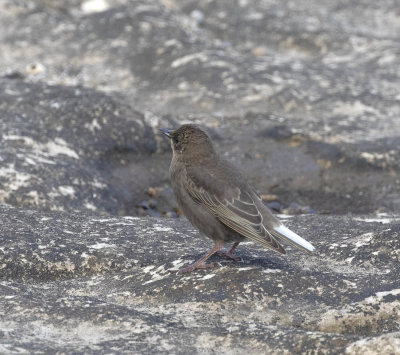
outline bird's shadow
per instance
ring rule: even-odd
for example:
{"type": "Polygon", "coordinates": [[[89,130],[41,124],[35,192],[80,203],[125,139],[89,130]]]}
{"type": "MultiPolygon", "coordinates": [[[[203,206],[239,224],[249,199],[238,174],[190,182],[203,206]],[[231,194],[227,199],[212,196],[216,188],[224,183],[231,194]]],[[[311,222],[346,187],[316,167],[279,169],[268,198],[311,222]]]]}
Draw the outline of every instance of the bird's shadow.
{"type": "MultiPolygon", "coordinates": [[[[255,268],[266,269],[285,270],[291,268],[287,260],[278,256],[273,256],[269,258],[265,257],[260,257],[243,253],[239,253],[234,255],[241,256],[241,261],[235,261],[216,254],[210,257],[208,261],[217,265],[225,266],[235,268],[255,268]]],[[[201,255],[195,257],[200,259],[201,255]]]]}
{"type": "Polygon", "coordinates": [[[265,269],[272,269],[281,270],[288,269],[289,267],[288,261],[284,259],[274,258],[272,259],[256,257],[251,257],[244,259],[242,262],[243,265],[251,267],[259,267],[265,269]]]}

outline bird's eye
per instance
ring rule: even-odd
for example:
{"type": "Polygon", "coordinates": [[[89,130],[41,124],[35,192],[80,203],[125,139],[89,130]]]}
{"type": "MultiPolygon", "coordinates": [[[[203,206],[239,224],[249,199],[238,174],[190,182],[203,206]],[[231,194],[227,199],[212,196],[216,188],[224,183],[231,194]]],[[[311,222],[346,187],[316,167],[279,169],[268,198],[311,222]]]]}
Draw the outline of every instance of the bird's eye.
{"type": "Polygon", "coordinates": [[[177,137],[174,137],[173,140],[176,145],[179,141],[177,137]]]}

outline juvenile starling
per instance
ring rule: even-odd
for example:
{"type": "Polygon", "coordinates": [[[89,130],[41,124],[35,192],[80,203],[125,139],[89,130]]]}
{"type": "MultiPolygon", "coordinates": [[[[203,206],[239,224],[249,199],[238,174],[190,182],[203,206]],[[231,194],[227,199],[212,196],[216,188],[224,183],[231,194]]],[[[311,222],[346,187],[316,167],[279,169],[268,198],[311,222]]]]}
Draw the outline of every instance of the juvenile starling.
{"type": "Polygon", "coordinates": [[[263,203],[260,197],[248,183],[242,174],[235,168],[218,156],[208,135],[196,125],[186,124],[175,130],[161,129],[162,132],[170,138],[173,155],[170,167],[170,175],[173,189],[179,206],[187,218],[200,232],[213,240],[215,244],[210,251],[191,266],[180,269],[177,273],[186,273],[198,269],[211,268],[214,264],[205,264],[206,260],[223,247],[224,243],[234,242],[230,250],[220,254],[235,260],[241,259],[232,255],[239,243],[247,238],[266,247],[282,254],[286,254],[285,250],[277,240],[282,240],[309,254],[315,249],[312,245],[282,224],[263,203]]]}

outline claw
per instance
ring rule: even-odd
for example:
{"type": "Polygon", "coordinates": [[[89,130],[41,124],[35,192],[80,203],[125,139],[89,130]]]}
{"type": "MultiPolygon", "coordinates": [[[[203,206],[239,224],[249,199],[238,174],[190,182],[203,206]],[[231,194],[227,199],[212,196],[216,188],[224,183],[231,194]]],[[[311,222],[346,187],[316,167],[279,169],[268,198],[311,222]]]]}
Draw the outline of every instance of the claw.
{"type": "Polygon", "coordinates": [[[202,264],[195,266],[197,265],[192,265],[185,268],[183,268],[177,271],[176,274],[182,274],[191,272],[195,270],[200,269],[213,268],[214,266],[215,265],[210,263],[208,264],[202,264]]]}
{"type": "Polygon", "coordinates": [[[238,245],[239,245],[239,242],[235,242],[232,246],[230,250],[229,251],[221,252],[222,251],[217,252],[218,255],[226,257],[233,260],[237,262],[240,261],[242,261],[242,258],[238,257],[233,255],[233,253],[238,245]]]}
{"type": "Polygon", "coordinates": [[[195,263],[185,268],[183,268],[177,271],[175,270],[169,270],[169,272],[179,274],[188,273],[193,271],[197,269],[201,269],[210,268],[214,267],[214,264],[205,264],[205,261],[211,256],[215,253],[223,246],[223,242],[219,242],[214,245],[213,249],[212,249],[195,263]]]}
{"type": "Polygon", "coordinates": [[[234,256],[232,253],[228,252],[218,252],[217,254],[220,256],[225,257],[232,260],[236,262],[238,262],[242,261],[242,258],[238,256],[234,256]]]}

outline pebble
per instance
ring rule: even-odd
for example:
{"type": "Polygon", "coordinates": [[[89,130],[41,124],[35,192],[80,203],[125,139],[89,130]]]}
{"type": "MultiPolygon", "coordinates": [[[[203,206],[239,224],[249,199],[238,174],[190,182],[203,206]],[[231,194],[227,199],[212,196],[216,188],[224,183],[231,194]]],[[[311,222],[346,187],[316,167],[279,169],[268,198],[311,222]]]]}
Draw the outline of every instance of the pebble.
{"type": "Polygon", "coordinates": [[[90,0],[83,2],[81,5],[81,11],[82,11],[87,14],[92,13],[104,12],[110,8],[110,6],[108,2],[104,0],[90,0]]]}

